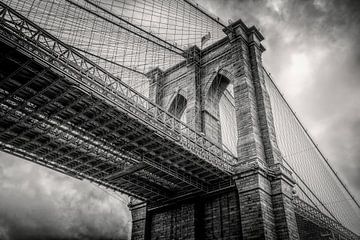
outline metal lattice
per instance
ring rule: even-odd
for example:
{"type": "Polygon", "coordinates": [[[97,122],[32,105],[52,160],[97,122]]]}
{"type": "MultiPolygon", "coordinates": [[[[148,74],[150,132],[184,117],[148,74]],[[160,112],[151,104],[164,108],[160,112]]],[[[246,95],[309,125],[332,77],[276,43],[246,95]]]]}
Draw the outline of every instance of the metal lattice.
{"type": "Polygon", "coordinates": [[[49,166],[70,174],[86,178],[117,189],[119,185],[125,186],[125,192],[152,198],[169,196],[173,187],[184,189],[191,187],[203,191],[210,191],[214,186],[221,187],[221,183],[230,184],[229,178],[234,157],[202,136],[131,88],[66,44],[58,40],[14,11],[1,4],[2,8],[1,22],[5,28],[1,31],[2,41],[16,46],[34,59],[21,62],[25,57],[1,59],[6,63],[17,68],[4,79],[2,89],[2,117],[3,125],[2,146],[3,150],[49,166]],[[96,161],[91,161],[89,157],[100,157],[104,153],[104,160],[114,158],[112,166],[97,166],[96,161]],[[41,68],[36,62],[44,64],[63,74],[74,83],[68,83],[64,77],[54,77],[51,71],[41,68]],[[21,75],[30,70],[32,75],[22,87],[18,88],[16,81],[21,81],[21,75]],[[195,164],[197,174],[187,173],[184,169],[188,168],[190,164],[195,164]],[[135,174],[129,175],[143,168],[138,166],[139,162],[145,162],[147,169],[135,174]],[[220,181],[211,187],[207,183],[215,180],[220,177],[220,181]],[[193,154],[198,155],[207,160],[203,162],[195,159],[193,154]],[[119,170],[123,170],[120,181],[113,181],[118,175],[119,170]],[[21,142],[21,136],[32,143],[26,144],[21,142]],[[124,166],[113,166],[125,161],[130,163],[124,166]],[[199,167],[206,170],[210,175],[198,171],[199,167]],[[136,191],[131,182],[144,191],[136,191]],[[191,151],[191,154],[184,152],[183,147],[191,151]],[[124,181],[130,183],[127,191],[124,181]],[[131,116],[130,118],[123,115],[121,111],[131,116]],[[131,118],[142,119],[140,123],[131,118]],[[41,86],[42,90],[33,88],[41,86]],[[181,180],[180,186],[176,178],[181,180]],[[91,91],[92,95],[84,94],[91,91]],[[146,183],[152,183],[156,188],[146,183]],[[19,136],[18,131],[22,131],[19,136]]]}
{"type": "Polygon", "coordinates": [[[269,92],[274,118],[275,125],[279,146],[285,160],[284,165],[292,171],[297,184],[296,188],[300,198],[326,215],[330,218],[341,223],[348,228],[359,234],[360,227],[360,209],[358,204],[345,185],[344,185],[313,141],[283,97],[269,75],[265,74],[266,85],[269,92]]]}
{"type": "MultiPolygon", "coordinates": [[[[9,68],[8,75],[1,81],[1,125],[0,138],[2,150],[76,177],[89,179],[104,186],[143,198],[157,200],[171,197],[175,190],[208,192],[232,185],[231,176],[236,159],[236,138],[234,134],[234,99],[231,84],[220,99],[220,121],[228,123],[222,126],[223,139],[229,151],[208,139],[184,123],[183,113],[187,105],[180,98],[171,110],[175,116],[146,98],[149,91],[148,72],[156,67],[165,70],[184,62],[190,46],[207,47],[225,36],[222,30],[226,26],[219,20],[189,1],[173,0],[136,1],[116,0],[5,0],[0,6],[2,52],[12,51],[10,46],[17,48],[18,52],[13,52],[13,58],[2,54],[0,61],[9,68]]],[[[314,144],[269,77],[265,75],[266,84],[270,94],[279,146],[285,159],[285,164],[294,174],[300,199],[294,204],[304,208],[303,214],[319,215],[319,219],[326,217],[320,224],[327,223],[330,227],[335,221],[356,232],[360,219],[359,206],[314,144]]],[[[347,232],[342,228],[335,224],[338,232],[347,232]]]]}
{"type": "Polygon", "coordinates": [[[225,36],[222,30],[223,26],[215,22],[188,2],[175,0],[167,1],[137,1],[99,0],[95,1],[81,0],[33,0],[29,1],[15,0],[9,0],[4,2],[37,24],[42,28],[72,47],[82,52],[85,56],[146,96],[148,92],[148,80],[145,74],[152,69],[158,67],[164,70],[184,60],[183,54],[187,48],[196,44],[200,46],[201,37],[210,32],[212,35],[210,40],[204,46],[208,45],[225,36]]]}

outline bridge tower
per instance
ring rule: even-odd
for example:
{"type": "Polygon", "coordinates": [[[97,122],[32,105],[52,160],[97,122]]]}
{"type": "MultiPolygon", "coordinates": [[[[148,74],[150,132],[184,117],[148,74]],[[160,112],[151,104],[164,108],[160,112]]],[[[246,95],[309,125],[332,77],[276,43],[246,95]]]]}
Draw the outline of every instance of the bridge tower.
{"type": "Polygon", "coordinates": [[[195,46],[188,48],[185,61],[165,71],[157,68],[147,74],[151,80],[149,98],[178,117],[216,143],[221,144],[221,128],[219,112],[219,99],[229,83],[233,84],[237,127],[237,156],[236,173],[233,177],[233,185],[207,195],[186,194],[186,196],[161,203],[133,203],[130,207],[133,219],[132,240],[149,239],[299,239],[299,237],[292,199],[294,181],[289,170],[284,167],[278,146],[275,132],[269,95],[265,86],[261,55],[265,49],[261,43],[263,36],[255,27],[247,27],[240,19],[224,29],[227,37],[202,50],[195,46]]]}
{"type": "MultiPolygon", "coordinates": [[[[0,150],[79,179],[86,179],[113,190],[123,192],[138,199],[130,204],[133,224],[132,239],[343,239],[359,240],[359,236],[346,227],[357,230],[359,205],[311,139],[262,66],[263,36],[255,27],[248,27],[240,20],[224,28],[225,36],[204,49],[195,46],[178,48],[176,43],[165,42],[143,29],[140,34],[118,25],[125,32],[119,37],[112,21],[91,29],[91,33],[100,33],[104,43],[97,48],[99,38],[94,38],[88,45],[112,54],[126,58],[126,47],[117,42],[104,40],[125,38],[131,46],[136,38],[144,48],[135,47],[129,55],[130,63],[143,66],[143,57],[147,58],[141,71],[117,64],[122,69],[119,76],[113,73],[113,66],[103,63],[109,56],[98,56],[102,51],[89,52],[75,46],[89,41],[88,35],[62,34],[62,29],[69,28],[73,34],[83,27],[108,18],[95,13],[89,8],[67,1],[12,1],[0,2],[0,106],[0,150]],[[298,172],[305,169],[295,168],[284,158],[304,150],[303,146],[291,146],[299,141],[299,137],[314,158],[303,155],[291,162],[306,161],[301,168],[316,163],[305,177],[310,179],[304,182],[298,172]],[[230,99],[234,131],[225,136],[223,125],[224,97],[230,99]],[[331,200],[353,198],[342,207],[327,207],[328,196],[318,196],[307,186],[309,182],[319,194],[332,195],[331,200]],[[138,92],[139,81],[149,81],[140,90],[146,89],[152,101],[138,92]],[[222,146],[232,135],[237,145],[231,147],[231,153],[222,146]],[[298,183],[299,197],[292,196],[295,179],[298,183]],[[284,148],[284,142],[290,143],[291,152],[284,148]],[[82,10],[85,17],[75,18],[82,10]],[[159,67],[148,72],[150,65],[159,67]],[[159,55],[159,47],[167,51],[159,55]],[[125,84],[129,79],[137,84],[125,84]],[[294,172],[294,177],[284,164],[294,172]],[[289,122],[289,126],[278,126],[289,122]],[[280,154],[278,143],[284,154],[280,154]],[[230,87],[232,96],[227,95],[230,87]]],[[[190,34],[211,31],[212,26],[206,28],[182,14],[181,20],[186,23],[190,34]]],[[[175,1],[193,7],[207,19],[208,15],[187,1],[175,1]]],[[[165,9],[169,18],[173,19],[172,12],[165,9]]],[[[94,4],[89,1],[81,1],[85,4],[94,4]]]]}

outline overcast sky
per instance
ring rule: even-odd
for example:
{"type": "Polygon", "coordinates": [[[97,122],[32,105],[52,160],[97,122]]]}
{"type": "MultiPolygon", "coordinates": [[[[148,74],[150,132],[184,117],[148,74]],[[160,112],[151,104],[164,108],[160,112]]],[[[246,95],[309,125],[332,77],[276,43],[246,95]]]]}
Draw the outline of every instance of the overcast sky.
{"type": "Polygon", "coordinates": [[[271,74],[288,101],[318,144],[322,151],[352,190],[360,201],[360,57],[360,1],[336,0],[300,0],[234,1],[224,1],[220,5],[218,0],[200,2],[221,18],[235,20],[239,17],[243,19],[248,26],[254,25],[258,27],[265,37],[263,43],[267,50],[263,54],[264,65],[271,74]]]}
{"type": "MultiPolygon", "coordinates": [[[[267,49],[263,56],[265,65],[292,106],[332,164],[359,200],[360,197],[360,50],[358,46],[360,38],[360,12],[359,1],[304,0],[292,1],[275,0],[271,1],[219,1],[214,0],[198,2],[222,18],[236,20],[241,17],[246,24],[258,26],[265,37],[264,45],[267,49]]],[[[118,195],[106,193],[88,182],[78,181],[0,152],[0,239],[41,239],[40,234],[44,237],[55,237],[88,239],[121,237],[126,238],[129,224],[129,213],[126,206],[126,201],[120,201],[118,195]]]]}

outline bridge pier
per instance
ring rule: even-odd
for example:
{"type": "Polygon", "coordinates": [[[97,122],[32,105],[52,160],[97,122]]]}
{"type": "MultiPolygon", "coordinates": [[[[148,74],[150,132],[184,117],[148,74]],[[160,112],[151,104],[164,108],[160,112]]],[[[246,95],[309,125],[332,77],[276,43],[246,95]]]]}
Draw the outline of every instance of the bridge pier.
{"type": "Polygon", "coordinates": [[[242,239],[238,195],[236,188],[233,187],[221,192],[212,194],[192,196],[190,199],[185,199],[165,203],[158,206],[147,207],[143,204],[131,206],[133,226],[132,231],[132,240],[159,239],[242,239]]]}
{"type": "Polygon", "coordinates": [[[131,239],[134,240],[139,240],[146,239],[146,234],[148,222],[147,213],[147,204],[143,202],[139,202],[141,203],[131,203],[129,204],[129,208],[131,212],[132,220],[132,224],[131,239]]]}
{"type": "Polygon", "coordinates": [[[269,175],[262,169],[253,167],[245,171],[235,177],[236,186],[224,191],[215,194],[197,195],[188,198],[151,206],[144,203],[136,204],[130,206],[132,214],[132,240],[175,239],[196,239],[200,240],[205,239],[299,239],[293,206],[291,200],[291,193],[292,187],[285,181],[289,181],[275,176],[273,181],[268,180],[269,175]]]}
{"type": "Polygon", "coordinates": [[[281,173],[274,173],[255,164],[250,164],[247,170],[244,170],[235,177],[235,181],[237,187],[240,206],[242,233],[243,239],[299,239],[293,203],[292,202],[292,192],[294,184],[293,181],[281,173]]]}
{"type": "Polygon", "coordinates": [[[164,204],[160,203],[157,207],[133,207],[133,239],[294,239],[299,239],[292,198],[292,191],[295,184],[290,172],[282,165],[282,157],[278,148],[273,121],[270,99],[265,86],[261,55],[265,49],[261,44],[263,37],[255,27],[248,28],[240,19],[224,30],[230,41],[220,43],[203,51],[199,50],[196,46],[188,49],[188,60],[177,68],[164,71],[156,69],[148,73],[151,79],[150,98],[168,110],[179,94],[187,101],[186,122],[195,129],[204,133],[207,137],[215,142],[221,143],[221,128],[219,120],[219,99],[228,84],[232,83],[234,87],[235,110],[236,116],[238,140],[237,146],[238,156],[238,161],[234,168],[233,184],[231,190],[214,195],[201,195],[200,201],[196,195],[185,200],[164,204]]]}
{"type": "Polygon", "coordinates": [[[237,174],[235,179],[239,194],[241,218],[244,239],[299,239],[294,210],[292,203],[292,190],[295,184],[290,172],[282,165],[282,157],[278,148],[274,126],[270,100],[264,82],[261,55],[265,49],[261,44],[263,37],[255,27],[247,28],[241,20],[232,24],[226,31],[234,48],[240,48],[241,67],[237,71],[238,80],[234,83],[234,92],[238,134],[238,151],[239,161],[236,167],[237,174]]]}
{"type": "Polygon", "coordinates": [[[297,224],[294,206],[292,202],[293,196],[293,191],[295,183],[289,171],[285,169],[282,165],[278,164],[273,167],[272,170],[275,175],[271,177],[272,201],[275,220],[275,228],[278,239],[300,239],[297,224]]]}
{"type": "Polygon", "coordinates": [[[278,148],[269,96],[265,84],[261,56],[264,49],[260,42],[264,39],[255,27],[248,28],[240,19],[223,30],[228,36],[201,50],[195,46],[182,53],[187,59],[168,70],[155,69],[147,74],[151,82],[149,92],[150,99],[158,105],[152,103],[92,61],[4,4],[0,2],[1,21],[0,28],[1,96],[0,145],[1,150],[80,179],[88,179],[109,188],[149,200],[145,202],[133,202],[130,206],[133,224],[131,239],[358,239],[357,235],[348,230],[337,221],[299,198],[293,198],[292,190],[295,183],[290,171],[284,167],[282,157],[278,148]],[[234,85],[237,143],[237,157],[222,149],[221,121],[218,104],[224,90],[230,83],[234,85]],[[191,128],[181,123],[182,115],[191,128]]]}
{"type": "Polygon", "coordinates": [[[319,210],[299,199],[293,199],[292,191],[295,183],[290,171],[284,167],[275,132],[269,95],[265,86],[261,55],[264,49],[261,43],[263,37],[255,27],[248,28],[239,20],[223,30],[229,36],[202,50],[195,46],[186,51],[187,60],[166,71],[156,69],[147,74],[151,80],[149,98],[177,117],[186,116],[186,121],[195,131],[185,126],[165,111],[122,84],[118,85],[124,92],[116,94],[105,86],[90,88],[99,84],[92,79],[118,80],[108,73],[93,75],[89,70],[100,71],[97,66],[24,18],[0,3],[1,12],[6,20],[0,23],[0,46],[4,52],[0,54],[2,83],[1,89],[2,113],[1,125],[3,129],[0,142],[3,150],[74,177],[89,179],[106,186],[150,201],[133,203],[129,206],[132,214],[132,239],[306,239],[359,239],[356,235],[319,210]],[[222,92],[231,82],[234,88],[237,135],[237,159],[220,148],[222,142],[219,103],[222,92]],[[119,159],[124,160],[123,164],[119,164],[119,159]],[[189,131],[185,137],[184,130],[189,131]]]}

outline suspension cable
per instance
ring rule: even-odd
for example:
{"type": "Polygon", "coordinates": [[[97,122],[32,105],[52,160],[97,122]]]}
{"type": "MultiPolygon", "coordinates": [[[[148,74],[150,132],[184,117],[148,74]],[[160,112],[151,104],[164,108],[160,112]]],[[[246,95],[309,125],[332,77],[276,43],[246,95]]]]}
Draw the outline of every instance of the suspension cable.
{"type": "MultiPolygon", "coordinates": [[[[341,184],[352,199],[359,209],[360,209],[360,205],[355,198],[343,181],[341,180],[339,176],[331,165],[327,159],[320,150],[318,146],[314,141],[304,126],[299,119],[297,115],[293,110],[282,94],[277,86],[274,82],[271,77],[269,77],[270,81],[271,81],[275,88],[280,94],[279,94],[284,102],[291,112],[302,129],[311,142],[326,164],[330,169],[340,183],[341,184]]],[[[268,73],[264,67],[264,71],[268,74],[268,73]]]]}

